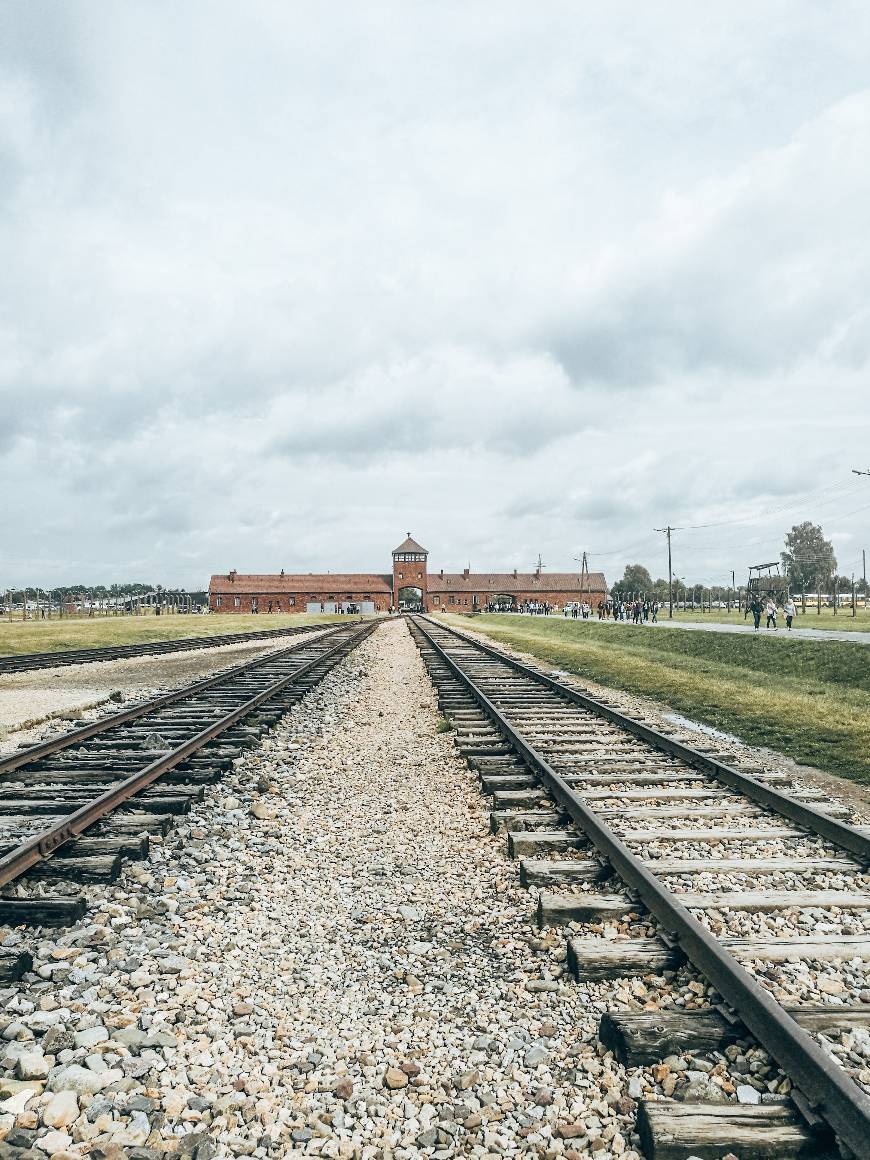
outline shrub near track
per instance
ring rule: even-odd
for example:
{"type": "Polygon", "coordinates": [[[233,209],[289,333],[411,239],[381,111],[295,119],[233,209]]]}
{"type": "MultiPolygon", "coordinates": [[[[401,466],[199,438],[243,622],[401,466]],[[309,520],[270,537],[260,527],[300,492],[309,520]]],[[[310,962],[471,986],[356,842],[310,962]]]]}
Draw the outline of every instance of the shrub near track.
{"type": "Polygon", "coordinates": [[[729,732],[750,744],[767,746],[801,762],[870,785],[870,654],[866,646],[840,642],[766,639],[762,636],[672,631],[532,617],[484,615],[474,618],[444,617],[458,628],[473,628],[500,642],[533,655],[567,672],[627,691],[653,697],[692,719],[729,732]]]}

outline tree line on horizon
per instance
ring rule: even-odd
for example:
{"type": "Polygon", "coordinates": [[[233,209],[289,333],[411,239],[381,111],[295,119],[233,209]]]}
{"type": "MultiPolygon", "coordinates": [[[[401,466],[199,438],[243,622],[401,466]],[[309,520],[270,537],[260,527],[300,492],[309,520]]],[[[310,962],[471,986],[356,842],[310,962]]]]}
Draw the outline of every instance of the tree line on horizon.
{"type": "MultiPolygon", "coordinates": [[[[84,597],[89,600],[116,600],[134,596],[142,596],[155,592],[178,592],[187,590],[175,587],[138,582],[120,584],[102,585],[75,584],[44,587],[28,586],[26,590],[28,599],[34,599],[37,591],[44,597],[50,597],[54,600],[73,601],[84,597]]],[[[23,601],[25,592],[24,588],[14,588],[2,587],[2,596],[10,596],[13,602],[18,603],[23,601]]],[[[203,590],[187,592],[192,597],[205,599],[207,593],[203,590]]]]}
{"type": "MultiPolygon", "coordinates": [[[[787,577],[792,592],[851,592],[852,577],[836,573],[837,562],[831,541],[825,539],[821,526],[805,521],[794,526],[786,533],[784,550],[780,554],[781,573],[787,577]]],[[[647,568],[640,564],[626,565],[623,577],[611,586],[611,594],[622,599],[641,595],[664,602],[669,598],[668,580],[664,578],[653,579],[647,568]]],[[[716,601],[728,600],[736,595],[735,586],[692,583],[674,578],[674,599],[699,601],[708,597],[716,601]]],[[[863,578],[855,582],[857,592],[866,594],[867,586],[863,578]]],[[[746,586],[738,583],[739,589],[746,586]]]]}

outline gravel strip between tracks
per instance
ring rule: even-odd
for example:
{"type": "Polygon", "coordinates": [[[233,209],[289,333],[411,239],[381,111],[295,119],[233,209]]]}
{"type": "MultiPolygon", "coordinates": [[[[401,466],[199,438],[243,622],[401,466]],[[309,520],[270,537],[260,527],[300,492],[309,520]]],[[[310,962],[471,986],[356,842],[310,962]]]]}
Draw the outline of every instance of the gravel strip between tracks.
{"type": "Polygon", "coordinates": [[[359,647],[167,838],[148,863],[130,868],[119,887],[96,889],[87,925],[33,938],[38,976],[0,993],[4,1067],[45,1093],[0,1104],[0,1129],[50,1155],[158,1156],[171,1149],[201,1160],[212,1155],[286,1156],[557,1155],[637,1158],[630,1141],[634,1107],[622,1068],[600,1054],[594,1039],[606,989],[577,986],[564,975],[564,939],[536,937],[531,924],[532,900],[505,859],[503,839],[491,837],[475,777],[456,756],[450,734],[438,734],[436,699],[405,624],[392,621],[359,647]]]}

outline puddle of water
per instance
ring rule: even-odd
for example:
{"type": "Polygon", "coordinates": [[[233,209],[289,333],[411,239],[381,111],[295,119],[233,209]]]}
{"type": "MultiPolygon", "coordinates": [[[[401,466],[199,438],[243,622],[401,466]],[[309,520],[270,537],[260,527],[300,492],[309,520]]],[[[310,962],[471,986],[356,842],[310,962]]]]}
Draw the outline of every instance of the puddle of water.
{"type": "Polygon", "coordinates": [[[729,733],[691,720],[675,713],[664,714],[664,718],[689,730],[732,743],[742,744],[739,738],[729,733]]]}

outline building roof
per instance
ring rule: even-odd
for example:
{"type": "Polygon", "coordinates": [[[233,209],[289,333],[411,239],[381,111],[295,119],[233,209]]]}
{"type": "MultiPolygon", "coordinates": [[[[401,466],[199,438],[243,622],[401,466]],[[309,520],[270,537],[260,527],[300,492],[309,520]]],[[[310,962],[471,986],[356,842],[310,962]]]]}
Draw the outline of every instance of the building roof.
{"type": "Polygon", "coordinates": [[[393,554],[404,553],[422,553],[428,555],[428,551],[414,540],[409,532],[405,541],[393,550],[393,554]]]}
{"type": "Polygon", "coordinates": [[[230,573],[212,575],[208,591],[213,594],[247,595],[318,594],[322,593],[339,595],[343,592],[392,594],[392,575],[330,573],[322,574],[246,574],[230,573]]]}
{"type": "Polygon", "coordinates": [[[545,594],[551,592],[598,592],[605,593],[607,589],[603,573],[569,574],[543,571],[539,573],[466,573],[453,574],[428,572],[428,592],[433,593],[471,593],[510,594],[528,592],[545,594]]]}

